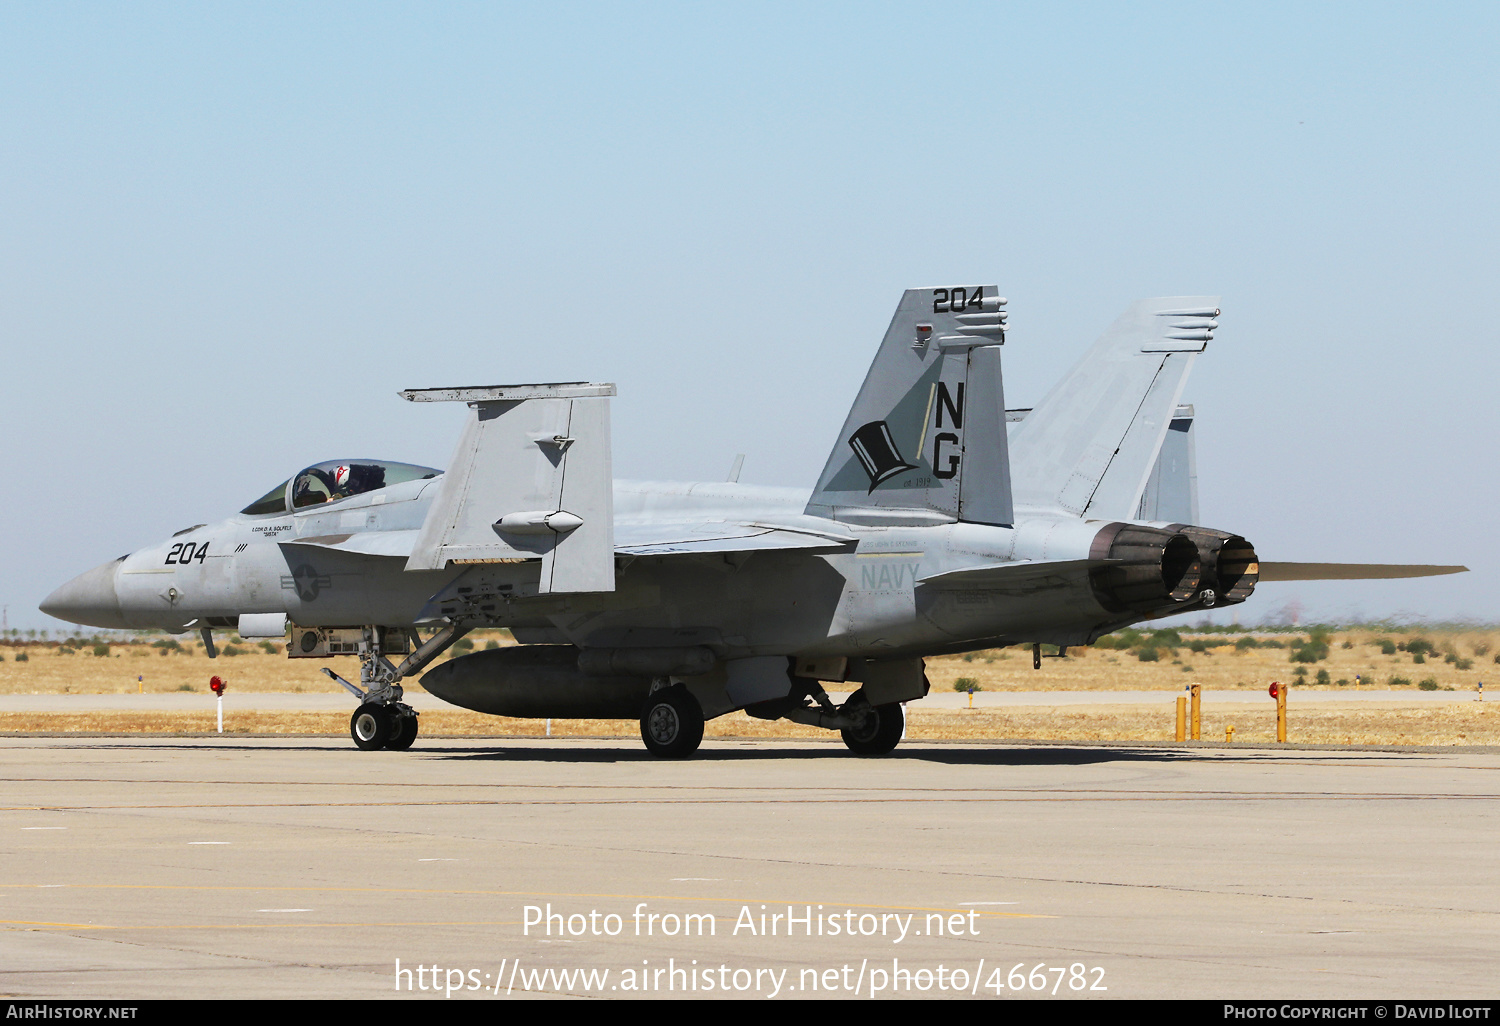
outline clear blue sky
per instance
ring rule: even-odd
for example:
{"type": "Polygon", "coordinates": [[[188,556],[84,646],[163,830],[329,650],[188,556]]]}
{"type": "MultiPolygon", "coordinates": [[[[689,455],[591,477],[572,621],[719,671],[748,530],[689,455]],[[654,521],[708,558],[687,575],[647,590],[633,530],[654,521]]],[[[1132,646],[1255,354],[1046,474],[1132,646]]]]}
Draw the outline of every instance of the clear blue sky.
{"type": "Polygon", "coordinates": [[[1033,403],[1126,304],[1144,295],[1222,294],[1222,327],[1187,387],[1198,412],[1202,520],[1249,536],[1265,559],[1467,563],[1474,573],[1427,582],[1263,586],[1241,616],[1251,621],[1299,600],[1308,615],[1499,618],[1496,453],[1500,5],[1132,4],[96,4],[0,2],[0,321],[8,475],[0,510],[0,598],[14,627],[58,627],[34,607],[61,580],[185,526],[227,516],[306,463],[352,455],[446,465],[464,411],[400,402],[400,387],[588,378],[618,382],[613,442],[618,476],[716,480],[743,451],[745,482],[812,485],[902,288],[992,281],[1012,300],[1006,388],[1012,406],[1033,403]]]}

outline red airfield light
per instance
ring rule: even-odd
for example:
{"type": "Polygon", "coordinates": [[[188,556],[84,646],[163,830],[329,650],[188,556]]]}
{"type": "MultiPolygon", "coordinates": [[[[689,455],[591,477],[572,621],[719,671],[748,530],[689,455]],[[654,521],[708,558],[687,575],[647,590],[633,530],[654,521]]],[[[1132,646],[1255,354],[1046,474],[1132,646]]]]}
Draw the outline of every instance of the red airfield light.
{"type": "Polygon", "coordinates": [[[1277,682],[1273,682],[1268,689],[1269,696],[1274,699],[1278,697],[1280,684],[1277,682]]]}
{"type": "Polygon", "coordinates": [[[221,697],[226,689],[226,683],[218,676],[216,675],[210,678],[209,687],[217,696],[221,697]]]}

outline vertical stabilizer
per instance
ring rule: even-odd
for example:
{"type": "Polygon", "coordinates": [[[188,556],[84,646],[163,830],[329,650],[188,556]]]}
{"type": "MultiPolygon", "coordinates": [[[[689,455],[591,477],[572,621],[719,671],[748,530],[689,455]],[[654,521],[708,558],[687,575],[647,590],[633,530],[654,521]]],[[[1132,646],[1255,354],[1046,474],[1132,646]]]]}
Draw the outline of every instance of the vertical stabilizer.
{"type": "Polygon", "coordinates": [[[1204,349],[1217,325],[1219,297],[1171,297],[1143,300],[1133,305],[1112,325],[1071,372],[1023,420],[1013,426],[1013,478],[1016,503],[1030,508],[1051,509],[1096,519],[1135,519],[1140,510],[1195,356],[1204,349]]]}
{"type": "Polygon", "coordinates": [[[806,509],[809,514],[848,520],[877,518],[882,511],[918,511],[938,518],[996,524],[1013,523],[1000,353],[1005,331],[1004,301],[994,286],[910,289],[904,295],[806,509]]]}
{"type": "Polygon", "coordinates": [[[1133,519],[1188,524],[1200,524],[1197,488],[1197,473],[1194,437],[1194,406],[1179,405],[1173,415],[1158,458],[1149,478],[1138,510],[1133,519]]]}

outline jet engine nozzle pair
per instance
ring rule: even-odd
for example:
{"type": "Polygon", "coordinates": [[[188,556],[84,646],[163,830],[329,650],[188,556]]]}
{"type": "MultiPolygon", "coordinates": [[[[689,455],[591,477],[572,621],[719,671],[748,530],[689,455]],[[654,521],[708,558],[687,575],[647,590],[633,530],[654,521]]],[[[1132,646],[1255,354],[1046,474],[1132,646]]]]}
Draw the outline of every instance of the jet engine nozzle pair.
{"type": "Polygon", "coordinates": [[[1243,602],[1252,593],[1259,574],[1255,549],[1242,537],[1211,529],[1176,524],[1163,528],[1113,522],[1099,531],[1091,545],[1090,558],[1112,561],[1090,572],[1090,582],[1099,604],[1111,613],[1167,613],[1243,602]]]}

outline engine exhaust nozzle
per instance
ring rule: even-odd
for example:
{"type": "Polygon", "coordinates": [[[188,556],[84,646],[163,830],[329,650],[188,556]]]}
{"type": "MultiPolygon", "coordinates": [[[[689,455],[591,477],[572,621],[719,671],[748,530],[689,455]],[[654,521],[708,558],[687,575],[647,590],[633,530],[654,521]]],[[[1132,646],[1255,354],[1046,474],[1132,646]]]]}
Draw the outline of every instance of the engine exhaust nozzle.
{"type": "Polygon", "coordinates": [[[1185,533],[1169,530],[1113,522],[1099,531],[1091,545],[1090,558],[1116,561],[1112,565],[1096,568],[1090,572],[1090,581],[1097,601],[1109,612],[1164,613],[1197,597],[1202,576],[1199,548],[1185,533]]]}

